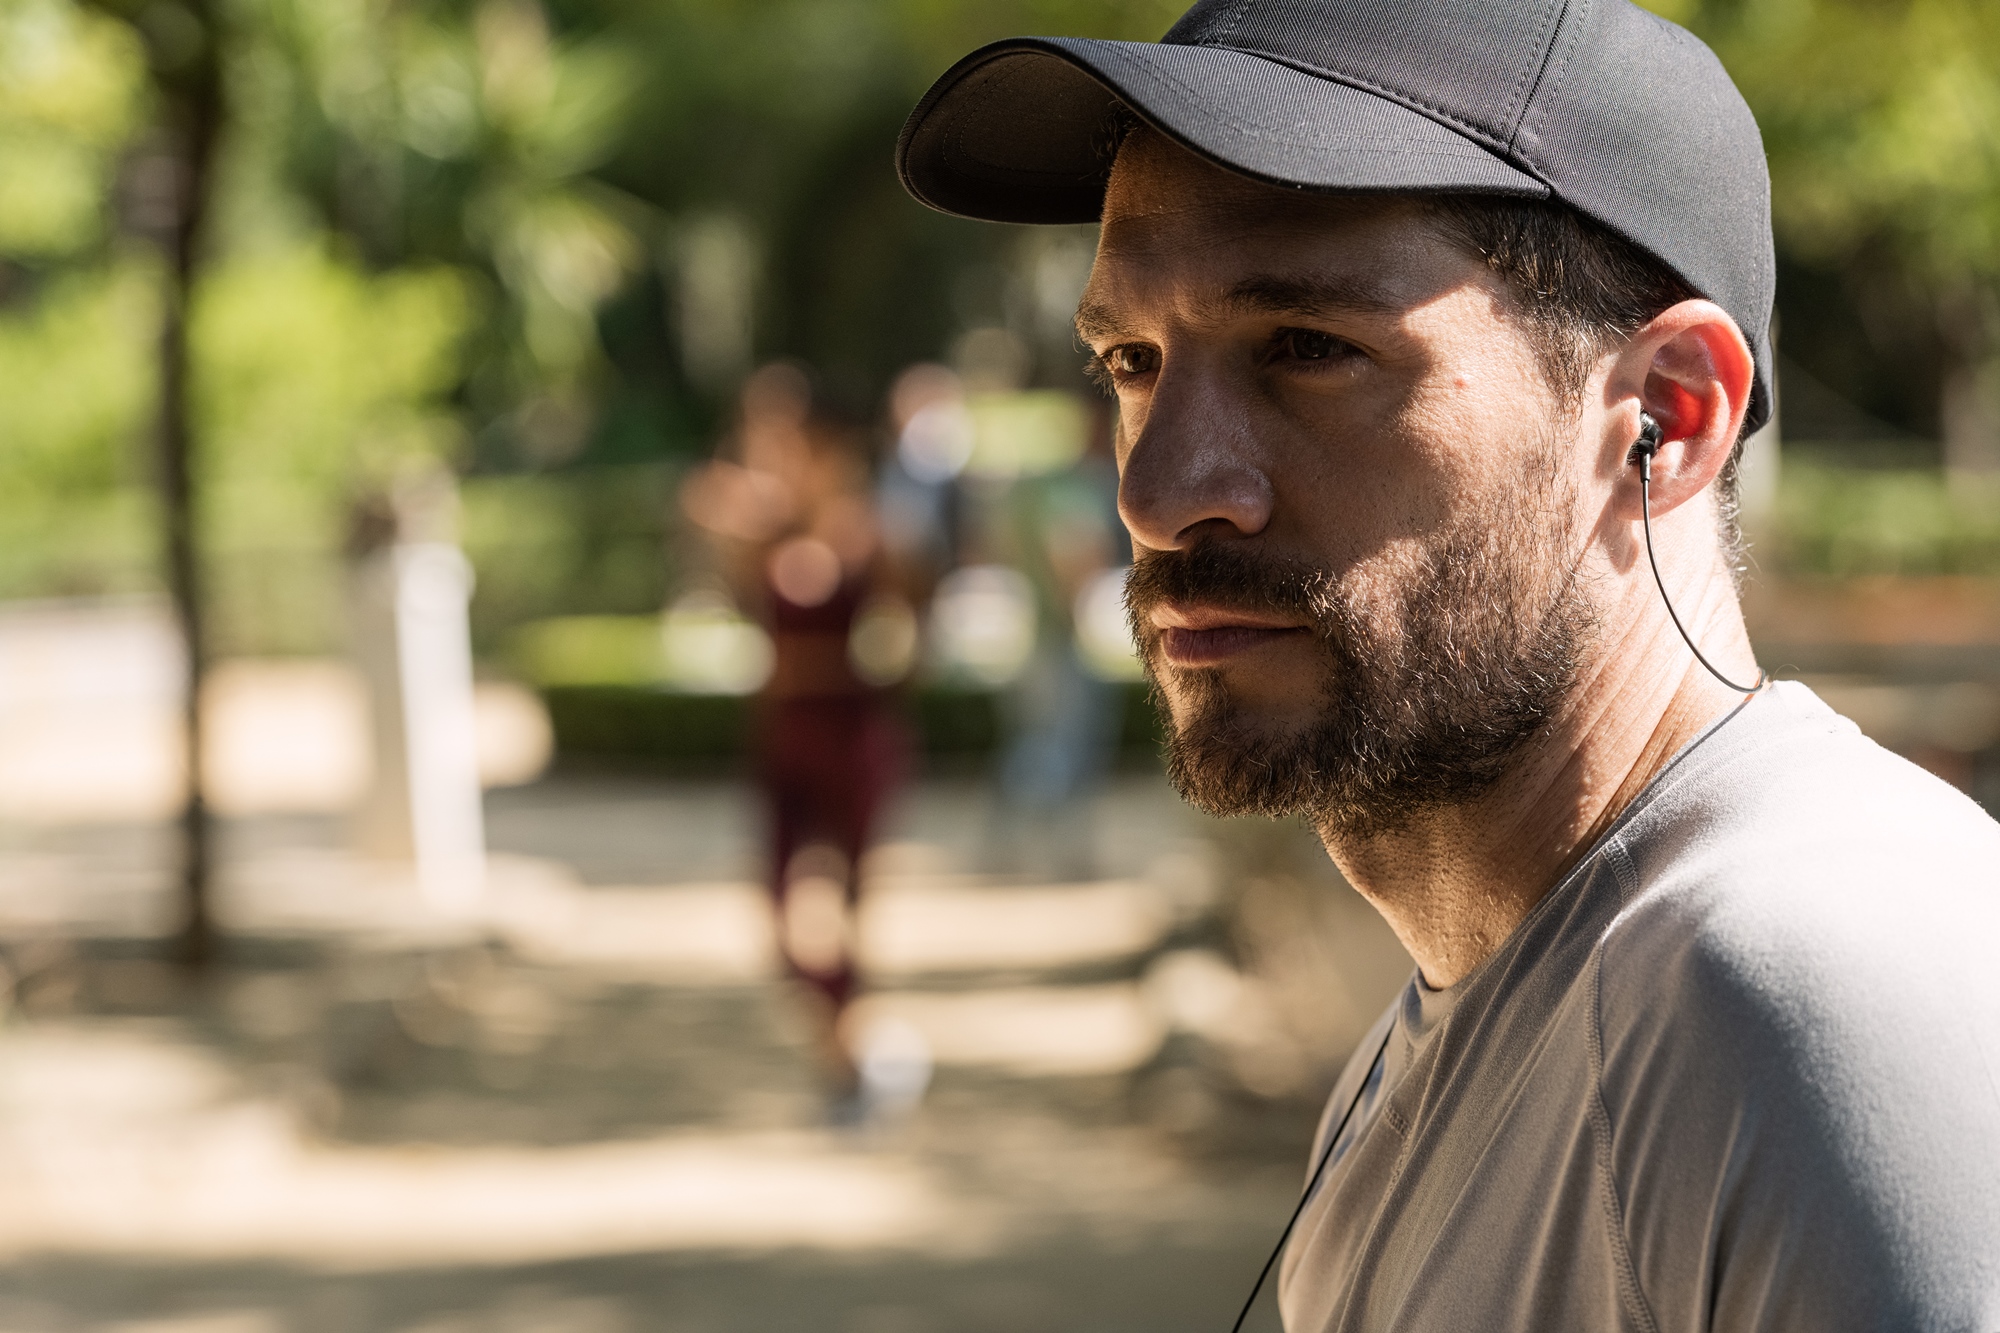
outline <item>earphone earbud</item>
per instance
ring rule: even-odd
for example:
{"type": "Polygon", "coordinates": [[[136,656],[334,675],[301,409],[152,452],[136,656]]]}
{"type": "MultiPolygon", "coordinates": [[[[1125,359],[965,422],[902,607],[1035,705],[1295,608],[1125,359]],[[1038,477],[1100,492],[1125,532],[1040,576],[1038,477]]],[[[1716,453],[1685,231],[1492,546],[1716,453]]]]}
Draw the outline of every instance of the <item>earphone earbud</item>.
{"type": "Polygon", "coordinates": [[[1650,480],[1650,461],[1657,452],[1662,441],[1662,430],[1657,420],[1643,410],[1639,414],[1640,434],[1628,451],[1626,461],[1628,465],[1640,465],[1644,471],[1646,480],[1650,480]]]}

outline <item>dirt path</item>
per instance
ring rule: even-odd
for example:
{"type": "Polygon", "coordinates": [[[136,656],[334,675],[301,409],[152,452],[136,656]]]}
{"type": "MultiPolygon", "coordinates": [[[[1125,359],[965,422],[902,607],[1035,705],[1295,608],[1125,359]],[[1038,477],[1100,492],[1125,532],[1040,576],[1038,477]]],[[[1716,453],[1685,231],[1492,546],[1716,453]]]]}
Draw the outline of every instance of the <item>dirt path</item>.
{"type": "Polygon", "coordinates": [[[863,1135],[827,1130],[792,996],[770,980],[749,810],[733,788],[570,777],[496,795],[489,816],[503,906],[472,928],[422,919],[393,878],[344,858],[331,821],[265,819],[231,827],[229,904],[239,926],[227,969],[196,992],[151,957],[164,906],[150,898],[148,828],[6,829],[0,909],[17,1000],[0,1040],[0,1333],[117,1328],[132,1333],[556,1333],[1223,1329],[1289,1205],[1312,1115],[1313,1089],[1260,1098],[1204,1074],[1156,964],[1203,939],[1214,849],[1161,786],[1127,782],[1105,798],[1089,881],[1051,884],[1031,868],[994,871],[993,833],[976,786],[931,786],[907,802],[881,861],[872,939],[884,1011],[924,1032],[937,1065],[928,1097],[910,1121],[863,1135]]]}

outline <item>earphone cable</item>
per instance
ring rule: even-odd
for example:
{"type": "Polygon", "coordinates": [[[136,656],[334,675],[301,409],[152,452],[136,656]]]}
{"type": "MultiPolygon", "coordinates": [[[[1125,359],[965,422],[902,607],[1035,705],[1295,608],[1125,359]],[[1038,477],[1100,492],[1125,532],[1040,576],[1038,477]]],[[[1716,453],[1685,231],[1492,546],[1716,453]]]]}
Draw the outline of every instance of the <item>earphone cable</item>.
{"type": "Polygon", "coordinates": [[[1389,1040],[1395,1029],[1393,1021],[1377,1048],[1352,1099],[1328,1138],[1326,1147],[1293,1212],[1259,1274],[1231,1329],[1231,1333],[1240,1333],[1268,1275],[1281,1255],[1306,1205],[1311,1199],[1331,1161],[1341,1136],[1366,1092],[1375,1067],[1383,1060],[1389,1040]]]}
{"type": "Polygon", "coordinates": [[[1648,449],[1640,454],[1642,498],[1642,521],[1649,564],[1671,621],[1701,666],[1729,689],[1747,695],[1757,693],[1768,682],[1768,675],[1760,669],[1756,683],[1746,686],[1736,683],[1716,668],[1698,648],[1676,613],[1655,557],[1650,526],[1650,471],[1651,453],[1648,449]]]}

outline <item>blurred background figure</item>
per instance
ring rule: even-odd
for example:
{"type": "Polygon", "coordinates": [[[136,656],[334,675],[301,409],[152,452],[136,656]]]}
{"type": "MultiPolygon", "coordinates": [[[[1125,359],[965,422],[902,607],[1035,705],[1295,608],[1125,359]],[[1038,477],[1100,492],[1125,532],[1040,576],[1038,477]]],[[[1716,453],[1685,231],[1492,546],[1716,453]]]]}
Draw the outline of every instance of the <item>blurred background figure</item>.
{"type": "Polygon", "coordinates": [[[1125,729],[1127,694],[1138,673],[1122,611],[1122,586],[1130,548],[1117,514],[1111,414],[1085,397],[1074,365],[1058,350],[1037,383],[1035,347],[1003,326],[966,332],[953,346],[957,370],[922,363],[901,373],[889,397],[897,438],[883,482],[884,512],[943,572],[930,587],[927,665],[932,682],[991,699],[995,733],[990,769],[994,793],[985,863],[995,871],[1090,877],[1095,790],[1112,765],[1125,729]]]}
{"type": "Polygon", "coordinates": [[[891,440],[882,465],[878,491],[885,537],[906,575],[927,593],[939,577],[955,563],[963,532],[963,500],[959,480],[972,456],[975,443],[974,426],[958,374],[936,363],[918,363],[903,370],[891,385],[888,400],[891,440]]]}
{"type": "Polygon", "coordinates": [[[1109,412],[1093,413],[1087,452],[1071,465],[1014,480],[1005,501],[1005,539],[1014,564],[1034,591],[1035,646],[1003,698],[1004,740],[997,759],[996,865],[1021,870],[1026,848],[1039,853],[1034,868],[1060,878],[1089,879],[1095,872],[1091,841],[1095,826],[1092,800],[1116,753],[1126,709],[1118,655],[1125,635],[1122,612],[1124,572],[1130,562],[1130,543],[1117,514],[1117,471],[1112,454],[1109,412]]]}
{"type": "Polygon", "coordinates": [[[914,623],[908,604],[892,586],[860,434],[815,407],[810,381],[798,366],[778,362],[754,372],[743,385],[734,459],[719,459],[689,475],[680,495],[685,513],[715,538],[732,591],[768,630],[773,664],[754,718],[754,768],[766,802],[770,836],[770,885],[783,960],[809,991],[834,1094],[830,1117],[863,1120],[879,1095],[860,1056],[862,1039],[845,1020],[859,985],[854,920],[862,889],[862,864],[886,803],[907,768],[908,741],[887,689],[907,672],[915,634],[896,630],[914,623]]]}

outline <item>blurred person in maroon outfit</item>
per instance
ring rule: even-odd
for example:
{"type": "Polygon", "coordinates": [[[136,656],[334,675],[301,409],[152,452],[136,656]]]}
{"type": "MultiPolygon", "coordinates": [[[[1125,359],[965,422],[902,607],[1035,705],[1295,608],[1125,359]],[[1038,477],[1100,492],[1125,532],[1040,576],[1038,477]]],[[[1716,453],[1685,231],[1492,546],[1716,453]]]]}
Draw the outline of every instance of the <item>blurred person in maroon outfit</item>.
{"type": "Polygon", "coordinates": [[[742,392],[736,460],[718,459],[689,477],[680,497],[688,516],[714,536],[739,604],[759,618],[771,636],[775,660],[755,712],[755,770],[767,803],[771,837],[770,886],[785,964],[813,995],[821,1048],[836,1088],[836,1110],[849,1109],[861,1093],[851,1035],[842,1022],[858,987],[853,916],[861,890],[860,865],[885,802],[903,776],[909,746],[880,669],[871,671],[855,635],[865,616],[896,599],[871,494],[866,455],[855,433],[815,409],[809,381],[795,366],[774,363],[751,375],[742,392]]]}

